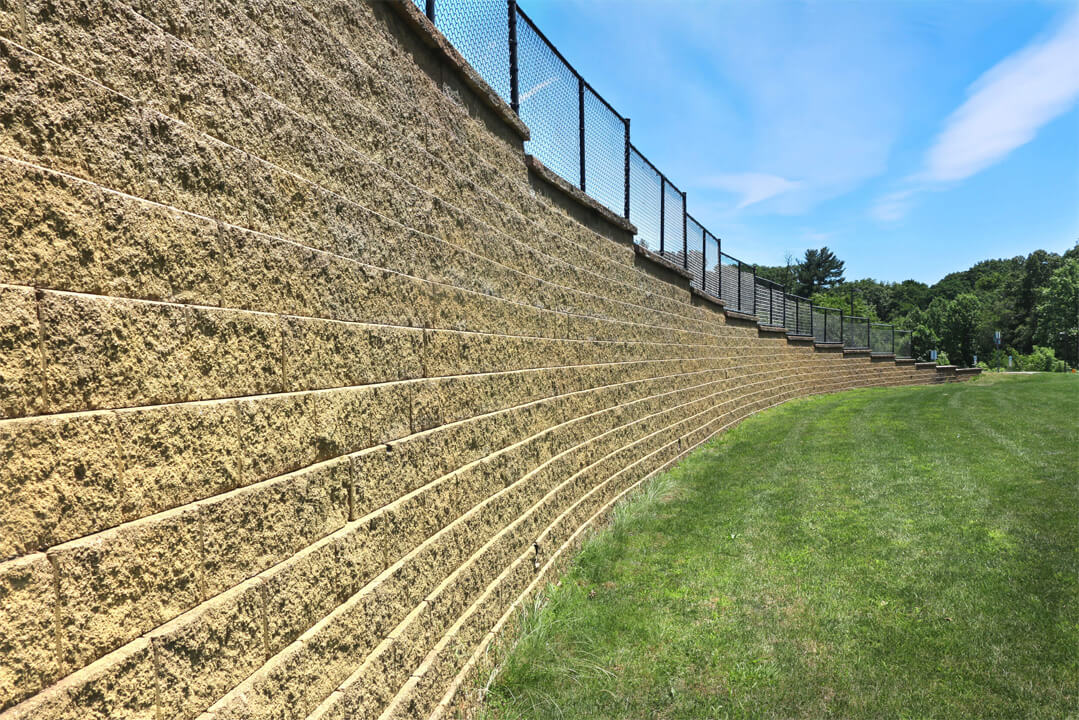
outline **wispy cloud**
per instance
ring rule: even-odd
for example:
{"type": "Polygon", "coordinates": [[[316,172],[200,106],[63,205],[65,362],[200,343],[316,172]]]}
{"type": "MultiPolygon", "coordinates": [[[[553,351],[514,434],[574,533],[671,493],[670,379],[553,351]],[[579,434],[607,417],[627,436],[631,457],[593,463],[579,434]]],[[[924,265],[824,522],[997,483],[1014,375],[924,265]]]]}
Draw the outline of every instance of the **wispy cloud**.
{"type": "Polygon", "coordinates": [[[801,183],[778,176],[764,173],[738,173],[736,174],[723,174],[704,178],[699,184],[703,187],[711,187],[739,195],[740,199],[736,209],[741,209],[780,195],[800,187],[801,183]]]}
{"type": "Polygon", "coordinates": [[[870,217],[888,223],[901,220],[912,206],[917,193],[939,189],[947,184],[966,179],[1002,160],[1013,151],[1031,141],[1042,127],[1069,110],[1079,99],[1079,9],[1050,34],[1035,41],[1001,61],[977,79],[968,90],[968,97],[945,121],[942,129],[927,152],[922,170],[906,180],[906,187],[881,196],[869,210],[870,217]]]}
{"type": "Polygon", "coordinates": [[[945,182],[965,179],[1002,159],[1015,149],[1031,141],[1041,127],[1069,109],[1079,98],[1079,11],[1075,11],[1050,37],[1034,43],[1003,60],[979,78],[970,88],[970,97],[945,121],[945,126],[927,155],[924,179],[930,182],[945,182]]]}
{"type": "Polygon", "coordinates": [[[889,193],[879,198],[870,210],[870,215],[875,219],[882,222],[895,222],[903,218],[911,206],[911,199],[916,191],[911,189],[889,193]]]}

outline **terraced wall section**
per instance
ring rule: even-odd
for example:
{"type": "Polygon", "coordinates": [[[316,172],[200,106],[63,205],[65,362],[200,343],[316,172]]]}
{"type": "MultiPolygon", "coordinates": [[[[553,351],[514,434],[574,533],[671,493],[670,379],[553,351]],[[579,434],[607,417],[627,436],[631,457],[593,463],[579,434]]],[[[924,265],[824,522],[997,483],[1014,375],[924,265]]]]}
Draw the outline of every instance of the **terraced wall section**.
{"type": "Polygon", "coordinates": [[[0,610],[0,719],[48,720],[432,717],[446,713],[486,645],[517,603],[552,574],[618,497],[745,416],[792,398],[855,387],[943,381],[935,368],[842,352],[725,313],[721,304],[692,293],[684,277],[634,250],[631,228],[560,187],[523,156],[524,129],[404,6],[348,0],[0,0],[0,610]]]}

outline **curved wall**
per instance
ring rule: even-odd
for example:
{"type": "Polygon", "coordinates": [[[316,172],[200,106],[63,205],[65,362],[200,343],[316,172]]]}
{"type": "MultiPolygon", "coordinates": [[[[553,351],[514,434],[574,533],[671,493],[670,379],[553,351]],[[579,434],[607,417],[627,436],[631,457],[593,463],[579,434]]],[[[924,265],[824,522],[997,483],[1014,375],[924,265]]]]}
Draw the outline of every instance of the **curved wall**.
{"type": "Polygon", "coordinates": [[[633,252],[630,232],[553,187],[526,166],[520,135],[396,9],[349,0],[0,0],[0,490],[0,718],[270,718],[425,717],[444,712],[498,623],[573,550],[581,531],[625,491],[746,415],[791,398],[852,387],[936,381],[937,371],[788,340],[692,295],[683,279],[633,252]]]}

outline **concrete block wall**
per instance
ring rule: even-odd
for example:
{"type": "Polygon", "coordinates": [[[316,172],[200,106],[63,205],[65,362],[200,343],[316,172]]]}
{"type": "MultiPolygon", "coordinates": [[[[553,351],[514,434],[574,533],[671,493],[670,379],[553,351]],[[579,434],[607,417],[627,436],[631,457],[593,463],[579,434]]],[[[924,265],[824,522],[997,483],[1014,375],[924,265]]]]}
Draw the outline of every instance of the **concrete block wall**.
{"type": "Polygon", "coordinates": [[[0,492],[0,719],[175,719],[427,717],[444,713],[513,606],[551,576],[614,501],[703,441],[752,413],[795,397],[850,388],[943,381],[934,369],[817,349],[728,317],[634,255],[627,232],[541,183],[525,164],[521,138],[389,4],[346,0],[0,0],[0,492]]]}

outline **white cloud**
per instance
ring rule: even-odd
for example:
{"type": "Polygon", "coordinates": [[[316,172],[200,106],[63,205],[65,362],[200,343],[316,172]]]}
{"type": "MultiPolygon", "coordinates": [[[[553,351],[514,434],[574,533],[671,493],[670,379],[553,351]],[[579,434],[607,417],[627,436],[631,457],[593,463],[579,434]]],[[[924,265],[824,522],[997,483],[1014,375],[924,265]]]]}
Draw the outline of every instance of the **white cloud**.
{"type": "Polygon", "coordinates": [[[923,170],[909,179],[907,188],[889,193],[879,198],[868,213],[881,222],[896,222],[906,215],[916,194],[939,188],[942,184],[963,180],[991,166],[1034,138],[1040,128],[1068,110],[1079,100],[1079,11],[1076,11],[1050,35],[1032,43],[1001,61],[977,79],[969,88],[967,100],[949,116],[926,156],[923,170]]]}
{"type": "Polygon", "coordinates": [[[935,182],[962,180],[982,170],[1005,157],[1008,153],[1032,140],[1041,127],[1069,109],[1079,97],[1079,10],[1050,37],[1032,44],[1003,60],[979,78],[971,87],[970,97],[950,116],[927,156],[924,179],[935,182]]]}
{"type": "Polygon", "coordinates": [[[777,176],[764,173],[738,173],[736,174],[723,174],[703,179],[700,184],[706,187],[712,187],[739,195],[740,199],[736,209],[741,209],[777,196],[800,187],[802,183],[777,176]]]}
{"type": "Polygon", "coordinates": [[[877,220],[883,222],[896,222],[904,217],[910,206],[912,197],[916,191],[911,189],[889,193],[879,198],[870,210],[870,215],[877,220]]]}

